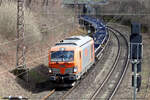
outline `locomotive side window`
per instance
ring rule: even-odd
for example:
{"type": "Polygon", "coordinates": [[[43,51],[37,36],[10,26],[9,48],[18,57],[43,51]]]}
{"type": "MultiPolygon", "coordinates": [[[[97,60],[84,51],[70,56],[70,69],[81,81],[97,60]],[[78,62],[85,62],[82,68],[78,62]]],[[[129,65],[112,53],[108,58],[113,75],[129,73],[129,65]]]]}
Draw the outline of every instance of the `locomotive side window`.
{"type": "Polygon", "coordinates": [[[52,51],[51,54],[51,61],[53,62],[57,61],[58,62],[64,61],[65,62],[69,62],[74,60],[74,51],[52,51]]]}

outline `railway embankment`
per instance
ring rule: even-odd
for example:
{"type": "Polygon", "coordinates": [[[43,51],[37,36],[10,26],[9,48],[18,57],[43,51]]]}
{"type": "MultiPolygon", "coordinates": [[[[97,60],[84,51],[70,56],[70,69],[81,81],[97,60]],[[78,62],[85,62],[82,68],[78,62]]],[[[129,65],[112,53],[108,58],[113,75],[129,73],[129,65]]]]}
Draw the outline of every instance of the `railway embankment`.
{"type": "Polygon", "coordinates": [[[30,10],[29,8],[25,9],[25,41],[27,45],[26,56],[26,60],[27,66],[30,70],[29,76],[30,75],[31,76],[28,81],[28,82],[26,82],[17,78],[11,73],[9,72],[11,71],[15,68],[16,56],[16,42],[17,44],[16,35],[16,24],[17,14],[17,9],[16,2],[11,1],[7,0],[6,1],[2,0],[0,7],[1,16],[0,19],[1,24],[0,27],[0,41],[1,45],[0,52],[0,71],[1,69],[0,76],[0,82],[1,80],[0,87],[1,91],[0,92],[0,97],[7,96],[24,96],[31,97],[32,91],[30,90],[35,89],[35,83],[40,81],[40,82],[44,80],[45,78],[45,74],[47,73],[43,73],[45,67],[42,66],[47,66],[48,62],[47,55],[49,49],[51,45],[67,36],[71,36],[69,35],[74,34],[73,31],[73,27],[74,29],[72,17],[73,19],[73,14],[71,9],[65,9],[67,8],[61,6],[61,4],[60,0],[57,0],[57,2],[54,2],[54,6],[51,1],[49,4],[51,6],[47,7],[44,3],[44,6],[40,0],[32,1],[30,5],[30,10]],[[32,81],[34,83],[29,84],[29,81],[31,82],[32,81]],[[8,88],[3,88],[5,87],[10,87],[8,88]]]}

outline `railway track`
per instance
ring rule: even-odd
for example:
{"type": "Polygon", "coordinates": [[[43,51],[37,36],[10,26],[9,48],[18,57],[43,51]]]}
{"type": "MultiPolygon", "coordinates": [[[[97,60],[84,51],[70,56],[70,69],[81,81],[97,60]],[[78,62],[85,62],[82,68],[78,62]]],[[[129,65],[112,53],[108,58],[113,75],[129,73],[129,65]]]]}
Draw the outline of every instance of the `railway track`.
{"type": "Polygon", "coordinates": [[[58,90],[56,89],[54,89],[49,92],[48,95],[47,95],[43,98],[40,100],[48,100],[53,99],[64,100],[65,97],[77,87],[80,82],[81,81],[77,81],[75,85],[71,88],[68,90],[62,90],[64,89],[56,91],[58,90]],[[55,97],[56,96],[58,97],[55,97]]]}
{"type": "MultiPolygon", "coordinates": [[[[128,55],[126,59],[125,58],[126,62],[125,60],[126,63],[123,68],[122,73],[121,71],[122,75],[121,75],[119,80],[113,91],[109,97],[110,100],[111,100],[116,93],[118,89],[121,84],[122,81],[125,76],[126,73],[129,66],[129,62],[128,55]]],[[[114,29],[110,27],[109,28],[119,33],[124,39],[126,43],[127,49],[127,56],[129,52],[128,49],[129,51],[128,46],[128,42],[126,38],[124,38],[126,37],[122,35],[124,34],[122,34],[117,30],[114,29]]]]}
{"type": "Polygon", "coordinates": [[[125,37],[118,31],[110,27],[106,27],[112,32],[113,32],[116,37],[118,41],[119,46],[118,49],[118,53],[114,63],[111,70],[110,71],[107,75],[105,79],[99,86],[92,95],[91,94],[90,100],[95,100],[96,98],[99,99],[104,99],[111,100],[115,94],[121,83],[124,77],[128,67],[128,56],[125,57],[127,58],[124,58],[125,60],[122,68],[121,68],[118,66],[122,63],[119,63],[121,58],[121,52],[123,52],[124,51],[122,47],[120,46],[124,44],[121,43],[122,40],[124,40],[126,47],[126,54],[127,56],[128,54],[128,43],[125,37]],[[118,73],[118,76],[116,77],[115,73],[118,73]],[[120,35],[119,37],[117,36],[120,35]],[[120,72],[120,76],[119,74],[120,72]],[[115,77],[117,78],[114,78],[115,77]],[[103,95],[104,94],[106,95],[103,95]]]}

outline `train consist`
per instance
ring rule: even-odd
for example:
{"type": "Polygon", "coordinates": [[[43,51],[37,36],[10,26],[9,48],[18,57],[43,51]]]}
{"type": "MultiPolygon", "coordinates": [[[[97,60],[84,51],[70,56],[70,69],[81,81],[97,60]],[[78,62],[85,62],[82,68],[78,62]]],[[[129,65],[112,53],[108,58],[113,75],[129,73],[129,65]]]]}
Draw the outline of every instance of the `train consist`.
{"type": "Polygon", "coordinates": [[[103,45],[105,44],[108,39],[108,34],[105,25],[99,20],[98,19],[87,16],[81,16],[80,15],[79,20],[80,25],[84,27],[92,33],[90,36],[72,36],[63,40],[58,43],[54,44],[56,45],[52,47],[49,52],[49,64],[50,80],[54,82],[73,82],[80,79],[83,74],[87,72],[87,71],[95,62],[95,58],[98,58],[102,49],[103,49],[103,45]]]}
{"type": "Polygon", "coordinates": [[[109,36],[108,31],[107,33],[107,29],[105,25],[106,24],[103,24],[101,20],[96,18],[90,17],[85,15],[81,15],[83,16],[80,16],[79,20],[79,24],[82,26],[83,26],[88,30],[90,30],[92,34],[91,35],[92,39],[93,37],[94,42],[95,54],[96,58],[98,58],[100,54],[100,52],[103,48],[103,47],[107,41],[109,36]]]}

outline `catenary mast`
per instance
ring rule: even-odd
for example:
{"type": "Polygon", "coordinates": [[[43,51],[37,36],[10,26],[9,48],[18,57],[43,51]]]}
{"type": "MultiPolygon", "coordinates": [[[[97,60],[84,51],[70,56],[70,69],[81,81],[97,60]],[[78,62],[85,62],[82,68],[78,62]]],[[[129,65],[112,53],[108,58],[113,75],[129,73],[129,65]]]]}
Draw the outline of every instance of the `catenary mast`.
{"type": "Polygon", "coordinates": [[[24,36],[24,0],[17,0],[17,40],[18,38],[17,42],[17,46],[16,59],[16,68],[19,69],[25,69],[26,68],[25,59],[25,51],[26,47],[25,49],[24,36]]]}

